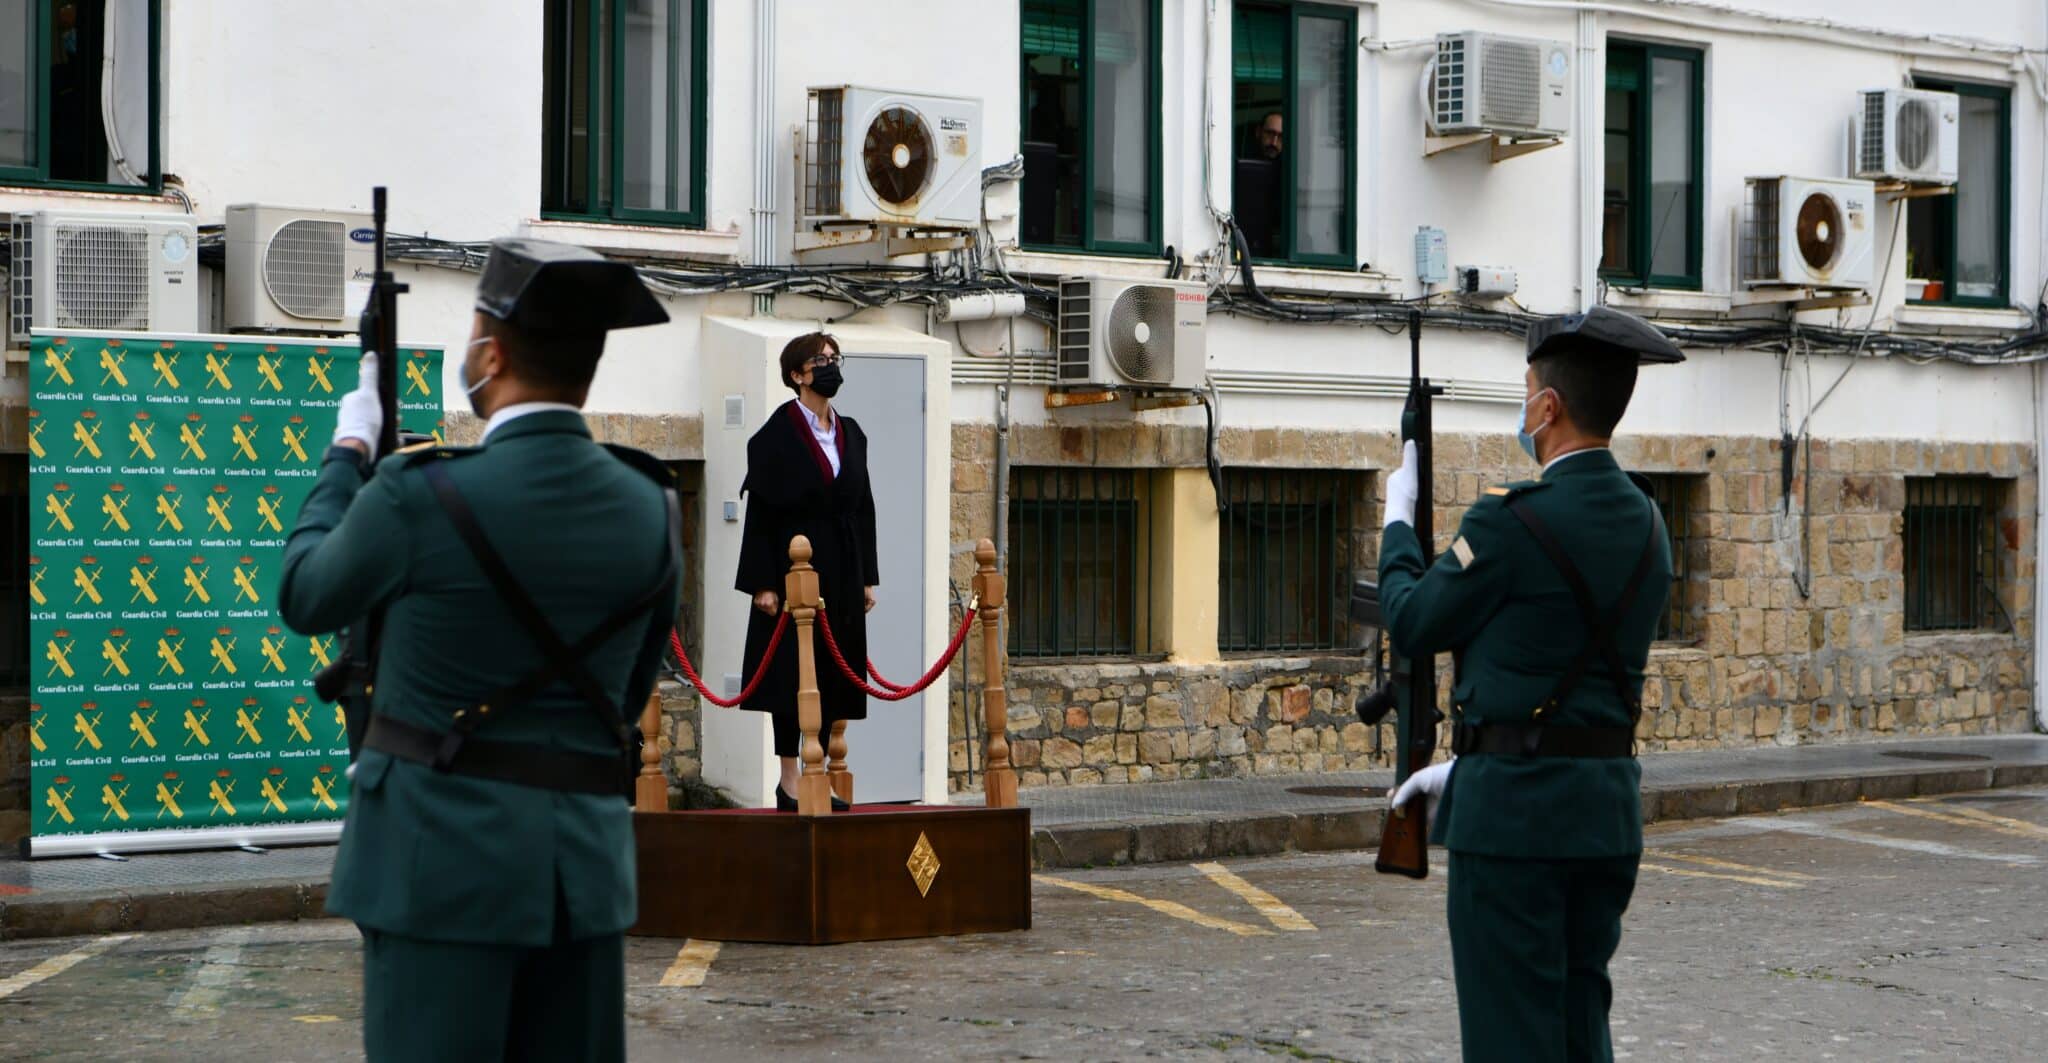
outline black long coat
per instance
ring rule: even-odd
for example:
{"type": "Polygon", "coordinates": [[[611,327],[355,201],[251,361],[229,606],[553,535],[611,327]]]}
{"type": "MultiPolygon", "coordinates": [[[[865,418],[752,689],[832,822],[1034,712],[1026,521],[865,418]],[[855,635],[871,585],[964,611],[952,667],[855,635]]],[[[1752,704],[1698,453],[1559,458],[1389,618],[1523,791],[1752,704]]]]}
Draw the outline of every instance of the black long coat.
{"type": "MultiPolygon", "coordinates": [[[[741,492],[748,498],[735,588],[751,596],[768,589],[784,597],[790,540],[796,535],[808,536],[829,622],[848,663],[859,672],[868,660],[863,588],[879,585],[873,494],[867,466],[868,442],[857,422],[834,411],[841,471],[835,478],[801,408],[794,399],[776,410],[748,442],[748,468],[741,492]]],[[[795,628],[792,623],[760,688],[742,707],[753,710],[795,714],[798,682],[795,628]]],[[[838,671],[820,633],[815,644],[823,723],[866,718],[866,696],[838,671]]],[[[755,675],[776,622],[749,605],[742,682],[755,675]]]]}

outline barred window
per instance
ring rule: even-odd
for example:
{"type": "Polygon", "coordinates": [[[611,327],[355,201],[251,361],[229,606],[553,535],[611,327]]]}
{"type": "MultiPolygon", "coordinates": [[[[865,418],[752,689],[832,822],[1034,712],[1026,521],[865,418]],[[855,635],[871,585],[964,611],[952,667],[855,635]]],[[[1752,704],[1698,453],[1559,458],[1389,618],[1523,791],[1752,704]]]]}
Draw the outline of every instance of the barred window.
{"type": "Polygon", "coordinates": [[[1278,651],[1331,650],[1351,643],[1346,605],[1364,543],[1359,517],[1364,513],[1365,473],[1355,471],[1234,469],[1223,479],[1225,505],[1220,528],[1220,649],[1227,651],[1278,651]]]}
{"type": "Polygon", "coordinates": [[[1020,467],[1011,470],[1008,525],[1009,555],[1010,655],[1019,658],[1126,656],[1150,649],[1148,623],[1150,522],[1139,472],[1127,469],[1020,467]]]}
{"type": "MultiPolygon", "coordinates": [[[[704,462],[678,460],[665,462],[676,475],[676,483],[681,509],[681,586],[687,588],[704,587],[703,558],[702,553],[704,510],[702,503],[704,472],[704,462]]],[[[702,660],[703,594],[684,593],[676,623],[678,631],[692,660],[702,660]]]]}
{"type": "Polygon", "coordinates": [[[1698,640],[1704,603],[1701,581],[1694,574],[1705,572],[1706,518],[1704,513],[1694,516],[1707,480],[1702,474],[1645,474],[1652,487],[1651,496],[1657,505],[1669,537],[1672,561],[1672,585],[1666,609],[1654,637],[1661,641],[1692,642],[1698,640]]]}
{"type": "Polygon", "coordinates": [[[1984,477],[1907,478],[1903,526],[1904,627],[1911,631],[1976,630],[1997,627],[2001,570],[1997,529],[2002,482],[1984,477]]]}

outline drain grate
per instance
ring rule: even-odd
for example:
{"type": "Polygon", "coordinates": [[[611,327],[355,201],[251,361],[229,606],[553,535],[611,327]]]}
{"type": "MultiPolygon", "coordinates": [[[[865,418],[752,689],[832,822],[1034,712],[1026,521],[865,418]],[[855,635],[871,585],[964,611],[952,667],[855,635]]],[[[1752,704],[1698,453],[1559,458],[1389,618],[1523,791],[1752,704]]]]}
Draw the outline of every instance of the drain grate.
{"type": "Polygon", "coordinates": [[[1931,762],[1973,762],[1988,761],[1993,759],[1988,755],[1926,751],[1883,751],[1882,756],[1902,759],[1931,762]]]}
{"type": "Polygon", "coordinates": [[[1370,798],[1387,796],[1391,788],[1376,786],[1352,786],[1330,785],[1328,786],[1305,786],[1288,788],[1287,793],[1315,797],[1350,798],[1370,798]]]}

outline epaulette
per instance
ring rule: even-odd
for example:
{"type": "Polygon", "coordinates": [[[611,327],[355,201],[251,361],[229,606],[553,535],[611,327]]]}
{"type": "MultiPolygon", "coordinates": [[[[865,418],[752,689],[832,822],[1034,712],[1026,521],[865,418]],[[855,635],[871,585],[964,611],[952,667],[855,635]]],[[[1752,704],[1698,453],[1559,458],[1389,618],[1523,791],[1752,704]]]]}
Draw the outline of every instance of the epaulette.
{"type": "Polygon", "coordinates": [[[1524,481],[1486,487],[1481,494],[1485,497],[1495,497],[1505,501],[1526,493],[1548,487],[1550,483],[1538,480],[1536,481],[1524,481]]]}
{"type": "Polygon", "coordinates": [[[482,452],[482,447],[455,446],[433,442],[432,440],[400,448],[393,452],[392,458],[399,460],[404,467],[413,467],[428,459],[461,457],[482,452]]]}
{"type": "Polygon", "coordinates": [[[654,481],[660,487],[667,489],[676,487],[676,474],[668,464],[642,450],[617,444],[606,443],[601,445],[615,458],[654,481]]]}

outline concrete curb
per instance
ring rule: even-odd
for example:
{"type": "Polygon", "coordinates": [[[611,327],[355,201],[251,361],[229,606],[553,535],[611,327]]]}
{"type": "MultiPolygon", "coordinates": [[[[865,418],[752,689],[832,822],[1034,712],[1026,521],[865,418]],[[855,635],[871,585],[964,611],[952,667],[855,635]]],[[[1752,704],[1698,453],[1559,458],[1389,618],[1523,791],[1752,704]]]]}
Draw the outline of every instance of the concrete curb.
{"type": "MultiPolygon", "coordinates": [[[[1032,838],[1034,867],[1049,870],[1373,848],[1380,837],[1387,806],[1377,800],[1353,809],[1303,812],[1248,812],[1212,818],[1160,817],[1036,828],[1032,838]]],[[[325,917],[326,878],[268,880],[147,890],[115,890],[0,896],[0,941],[127,932],[145,932],[325,917]]],[[[2048,764],[1950,768],[1751,782],[1666,785],[1644,790],[1643,808],[1645,823],[1738,815],[2048,783],[2048,764]]]]}
{"type": "MultiPolygon", "coordinates": [[[[1296,813],[1255,812],[1218,818],[1164,817],[1035,828],[1033,863],[1039,870],[1072,869],[1172,861],[1375,848],[1387,810],[1383,800],[1374,800],[1355,809],[1296,813]]],[[[2048,765],[2006,765],[1828,776],[1805,779],[1669,785],[1646,788],[1642,796],[1644,823],[1719,817],[2048,783],[2048,765]]]]}

